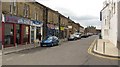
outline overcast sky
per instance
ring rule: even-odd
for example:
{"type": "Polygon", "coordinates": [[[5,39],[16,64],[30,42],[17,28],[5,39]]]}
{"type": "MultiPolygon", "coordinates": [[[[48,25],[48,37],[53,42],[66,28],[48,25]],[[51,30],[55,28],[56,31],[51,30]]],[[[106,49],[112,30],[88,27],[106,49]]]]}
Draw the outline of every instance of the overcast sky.
{"type": "Polygon", "coordinates": [[[106,0],[35,0],[42,4],[54,10],[59,11],[59,13],[60,13],[66,16],[67,18],[69,15],[70,19],[71,19],[77,23],[80,23],[80,25],[84,26],[84,27],[92,25],[92,26],[96,26],[97,28],[101,28],[101,22],[99,20],[100,15],[100,11],[103,7],[103,2],[106,0]]]}

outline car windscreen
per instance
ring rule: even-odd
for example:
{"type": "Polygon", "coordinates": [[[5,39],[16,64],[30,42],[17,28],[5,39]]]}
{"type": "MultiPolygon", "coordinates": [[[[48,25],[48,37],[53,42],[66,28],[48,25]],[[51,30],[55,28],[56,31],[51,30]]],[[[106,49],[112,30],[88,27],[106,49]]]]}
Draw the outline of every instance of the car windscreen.
{"type": "Polygon", "coordinates": [[[52,40],[54,38],[52,37],[48,37],[47,40],[52,40]]]}

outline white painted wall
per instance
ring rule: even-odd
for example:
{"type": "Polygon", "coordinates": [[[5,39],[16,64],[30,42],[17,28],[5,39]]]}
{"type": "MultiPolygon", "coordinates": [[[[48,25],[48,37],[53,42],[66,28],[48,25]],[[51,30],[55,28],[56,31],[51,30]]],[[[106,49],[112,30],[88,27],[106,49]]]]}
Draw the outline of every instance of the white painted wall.
{"type": "MultiPolygon", "coordinates": [[[[109,39],[117,48],[117,43],[118,31],[118,13],[117,8],[118,10],[117,2],[118,4],[117,0],[114,0],[115,4],[115,13],[113,13],[113,15],[110,20],[110,27],[109,34],[110,32],[109,39]]],[[[112,12],[111,8],[110,9],[112,12]]],[[[113,6],[113,5],[112,4],[112,6],[113,6]]]]}
{"type": "MultiPolygon", "coordinates": [[[[118,40],[120,43],[120,8],[116,9],[118,10],[118,30],[117,28],[118,32],[118,40]]],[[[117,6],[120,7],[120,3],[119,1],[117,6]]]]}
{"type": "Polygon", "coordinates": [[[104,39],[108,39],[108,35],[105,34],[105,30],[108,30],[108,22],[107,18],[108,20],[107,16],[109,15],[108,9],[110,8],[108,7],[106,7],[102,12],[102,38],[104,39]],[[105,19],[106,19],[106,20],[105,21],[105,19]]]}
{"type": "MultiPolygon", "coordinates": [[[[117,45],[117,39],[120,39],[120,35],[118,38],[118,27],[119,29],[118,24],[118,12],[120,11],[117,11],[117,7],[118,9],[117,4],[117,0],[111,1],[113,0],[109,0],[108,4],[109,2],[109,6],[105,8],[102,12],[103,17],[101,18],[103,18],[102,21],[102,35],[103,39],[107,39],[111,41],[116,47],[117,45]],[[108,35],[106,35],[104,30],[108,30],[108,35]],[[114,14],[114,7],[113,3],[115,3],[115,11],[116,11],[114,14]],[[106,22],[105,24],[105,20],[106,18],[106,22]],[[112,8],[113,6],[113,10],[112,8]]],[[[120,32],[119,31],[119,33],[120,33],[120,32]]]]}

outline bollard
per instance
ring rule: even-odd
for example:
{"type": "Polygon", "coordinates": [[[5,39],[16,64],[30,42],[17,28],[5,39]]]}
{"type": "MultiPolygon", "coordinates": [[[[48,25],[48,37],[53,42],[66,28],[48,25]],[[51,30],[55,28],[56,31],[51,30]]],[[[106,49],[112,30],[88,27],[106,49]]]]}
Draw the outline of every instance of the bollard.
{"type": "Polygon", "coordinates": [[[4,45],[2,45],[2,50],[4,50],[4,45]]]}
{"type": "Polygon", "coordinates": [[[105,53],[105,42],[103,42],[103,53],[105,53]]]}
{"type": "Polygon", "coordinates": [[[16,53],[18,50],[18,46],[16,42],[15,45],[16,53]]]}
{"type": "Polygon", "coordinates": [[[27,41],[25,44],[25,49],[27,49],[27,41]]]}
{"type": "Polygon", "coordinates": [[[16,49],[18,46],[16,42],[15,45],[16,49]]]}
{"type": "Polygon", "coordinates": [[[96,51],[97,49],[98,43],[97,45],[98,41],[96,39],[96,51]]]}

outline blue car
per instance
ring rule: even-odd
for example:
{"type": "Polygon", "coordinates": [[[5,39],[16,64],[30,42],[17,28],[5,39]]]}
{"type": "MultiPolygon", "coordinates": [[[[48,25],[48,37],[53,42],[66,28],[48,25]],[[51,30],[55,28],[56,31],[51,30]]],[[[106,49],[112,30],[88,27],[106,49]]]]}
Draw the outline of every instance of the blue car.
{"type": "Polygon", "coordinates": [[[44,40],[41,42],[41,47],[45,46],[49,46],[49,47],[57,45],[59,45],[59,39],[55,36],[50,36],[48,37],[44,40]]]}

